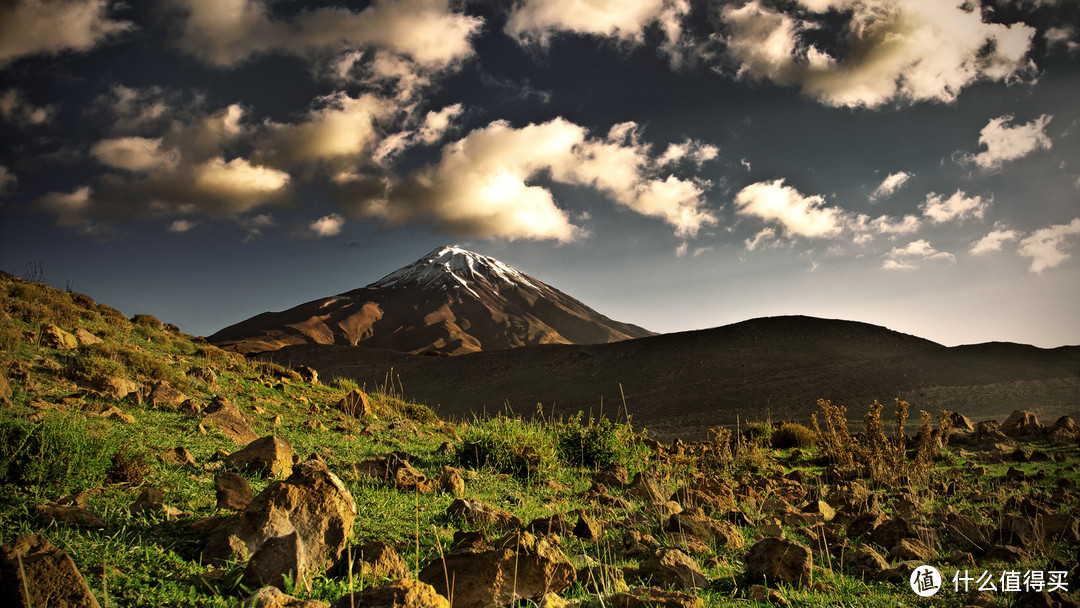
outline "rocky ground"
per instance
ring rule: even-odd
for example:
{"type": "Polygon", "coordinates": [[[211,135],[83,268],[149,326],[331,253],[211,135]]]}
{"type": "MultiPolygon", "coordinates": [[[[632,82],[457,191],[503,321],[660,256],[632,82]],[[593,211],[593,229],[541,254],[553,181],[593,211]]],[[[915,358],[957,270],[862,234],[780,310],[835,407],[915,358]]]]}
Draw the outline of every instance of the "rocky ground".
{"type": "Polygon", "coordinates": [[[868,415],[865,431],[850,434],[836,424],[845,413],[822,403],[819,432],[796,425],[762,423],[719,432],[706,442],[661,444],[629,426],[602,421],[490,419],[452,425],[440,421],[425,407],[399,400],[391,386],[363,387],[283,365],[251,362],[194,339],[150,317],[128,318],[87,298],[3,276],[0,301],[0,604],[15,606],[373,606],[482,608],[507,605],[665,607],[772,605],[839,606],[1074,606],[1078,587],[1080,432],[1068,417],[1044,426],[1029,412],[1018,412],[999,424],[952,414],[917,434],[882,434],[879,419],[868,415]],[[915,595],[911,573],[930,564],[942,575],[932,601],[915,595]]]}

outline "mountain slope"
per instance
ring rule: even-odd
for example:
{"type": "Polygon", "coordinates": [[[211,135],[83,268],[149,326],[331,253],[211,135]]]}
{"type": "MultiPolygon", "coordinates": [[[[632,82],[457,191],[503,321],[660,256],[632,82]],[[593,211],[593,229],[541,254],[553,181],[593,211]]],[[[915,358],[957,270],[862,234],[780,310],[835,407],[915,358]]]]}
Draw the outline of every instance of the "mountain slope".
{"type": "Polygon", "coordinates": [[[910,401],[915,409],[961,411],[978,418],[1007,416],[1013,409],[1028,408],[1048,417],[1080,410],[1080,347],[1041,349],[1024,345],[996,343],[948,348],[933,342],[864,323],[794,316],[756,319],[718,328],[664,335],[610,344],[540,346],[446,358],[419,357],[356,349],[304,346],[291,347],[274,354],[275,359],[310,364],[324,374],[349,377],[368,385],[382,384],[391,368],[410,399],[428,403],[443,417],[468,417],[475,413],[501,411],[506,404],[521,414],[531,414],[538,403],[567,415],[581,409],[599,414],[601,401],[608,416],[622,410],[623,392],[627,411],[656,437],[702,438],[710,427],[763,418],[807,420],[821,397],[860,412],[875,399],[889,405],[895,396],[910,401]]]}
{"type": "Polygon", "coordinates": [[[410,353],[459,354],[542,344],[580,344],[603,343],[654,335],[643,328],[611,320],[564,293],[493,258],[454,247],[443,247],[363,288],[305,303],[281,312],[266,312],[223,329],[208,338],[215,344],[247,354],[275,350],[292,344],[329,344],[372,347],[410,353]]]}

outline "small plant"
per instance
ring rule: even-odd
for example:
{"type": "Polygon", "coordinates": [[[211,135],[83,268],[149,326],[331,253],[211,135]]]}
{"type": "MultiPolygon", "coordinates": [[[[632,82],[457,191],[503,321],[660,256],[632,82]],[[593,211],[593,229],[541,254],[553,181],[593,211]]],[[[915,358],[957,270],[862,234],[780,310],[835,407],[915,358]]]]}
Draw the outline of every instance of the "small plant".
{"type": "Polygon", "coordinates": [[[772,447],[776,449],[799,448],[805,448],[813,446],[817,443],[817,434],[811,429],[803,424],[795,423],[782,423],[780,427],[772,433],[771,440],[772,447]]]}
{"type": "Polygon", "coordinates": [[[52,416],[37,424],[11,419],[0,421],[0,481],[14,484],[39,486],[53,492],[65,492],[96,487],[108,477],[114,466],[114,457],[124,448],[120,438],[107,425],[93,425],[77,416],[52,416]]]}
{"type": "Polygon", "coordinates": [[[603,469],[613,464],[621,463],[630,470],[640,470],[644,460],[645,452],[640,443],[633,441],[634,435],[632,428],[628,425],[614,422],[606,418],[595,419],[590,417],[587,422],[583,422],[583,412],[579,411],[576,415],[554,426],[554,431],[557,437],[559,453],[563,460],[573,466],[579,466],[595,469],[603,469]]]}
{"type": "Polygon", "coordinates": [[[498,472],[509,474],[525,481],[547,479],[558,465],[559,453],[557,440],[554,434],[540,423],[522,420],[516,417],[499,415],[488,419],[476,419],[466,430],[461,448],[457,451],[460,463],[464,466],[475,468],[488,467],[498,472]]]}

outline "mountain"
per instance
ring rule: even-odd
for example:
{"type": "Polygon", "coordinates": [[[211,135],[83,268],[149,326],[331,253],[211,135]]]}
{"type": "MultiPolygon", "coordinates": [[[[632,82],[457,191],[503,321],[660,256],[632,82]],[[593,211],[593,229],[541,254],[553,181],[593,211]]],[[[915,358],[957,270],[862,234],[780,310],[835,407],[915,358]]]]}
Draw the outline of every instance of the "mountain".
{"type": "Polygon", "coordinates": [[[447,358],[422,357],[328,346],[291,346],[273,354],[275,360],[310,365],[324,377],[347,377],[369,387],[384,384],[391,370],[408,399],[428,404],[443,418],[463,418],[502,411],[506,405],[519,414],[531,415],[543,403],[545,413],[572,414],[579,410],[621,417],[628,412],[656,438],[704,438],[711,427],[767,419],[808,421],[819,397],[847,407],[851,420],[859,420],[875,398],[889,407],[895,397],[911,402],[913,421],[921,408],[935,415],[943,408],[978,418],[1004,418],[1015,409],[1029,409],[1051,422],[1062,414],[1080,415],[1080,346],[1045,349],[1006,342],[950,347],[874,325],[850,321],[792,316],[754,319],[718,328],[668,334],[608,344],[535,346],[447,358]],[[462,378],[482,378],[483,382],[463,382],[462,378]]]}
{"type": "Polygon", "coordinates": [[[310,344],[361,346],[418,354],[439,354],[452,355],[544,344],[588,344],[613,342],[655,334],[635,325],[613,321],[566,294],[491,257],[454,247],[443,247],[365,287],[334,296],[318,299],[281,312],[266,312],[223,329],[208,338],[213,344],[247,354],[277,350],[287,345],[310,344]]]}

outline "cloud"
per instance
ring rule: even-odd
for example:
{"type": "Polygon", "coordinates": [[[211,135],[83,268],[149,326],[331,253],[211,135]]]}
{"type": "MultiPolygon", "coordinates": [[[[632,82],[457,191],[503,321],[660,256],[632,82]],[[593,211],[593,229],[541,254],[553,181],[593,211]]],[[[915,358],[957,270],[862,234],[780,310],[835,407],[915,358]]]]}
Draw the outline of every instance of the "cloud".
{"type": "Polygon", "coordinates": [[[0,164],[0,196],[6,195],[9,191],[13,189],[17,183],[17,177],[5,166],[0,164]]]}
{"type": "Polygon", "coordinates": [[[873,201],[890,196],[905,184],[913,175],[902,171],[888,175],[876,189],[870,194],[870,200],[873,201]]]}
{"type": "Polygon", "coordinates": [[[1044,34],[1047,43],[1049,47],[1062,46],[1071,54],[1080,50],[1080,44],[1075,39],[1077,36],[1077,27],[1065,26],[1048,28],[1044,34]]]}
{"type": "Polygon", "coordinates": [[[842,107],[876,107],[889,102],[953,101],[963,88],[981,80],[1016,80],[1033,69],[1027,56],[1036,29],[1020,24],[983,23],[981,11],[970,9],[966,4],[920,0],[797,0],[782,12],[758,0],[740,4],[725,4],[718,14],[727,32],[725,53],[741,77],[774,81],[778,84],[799,86],[806,94],[827,105],[842,107]],[[812,41],[819,32],[837,31],[836,18],[845,18],[835,51],[815,45],[812,41]]]}
{"type": "Polygon", "coordinates": [[[26,101],[23,92],[19,89],[12,89],[5,90],[0,97],[0,117],[5,121],[21,127],[26,127],[40,125],[51,122],[57,110],[57,106],[36,106],[26,101]]]}
{"type": "Polygon", "coordinates": [[[322,217],[312,222],[309,226],[311,233],[317,238],[334,236],[339,234],[345,222],[344,218],[336,213],[322,217]]]}
{"type": "Polygon", "coordinates": [[[784,185],[783,178],[769,182],[758,182],[745,187],[736,196],[734,202],[740,215],[757,217],[768,223],[779,224],[786,235],[813,238],[833,237],[839,235],[844,228],[845,214],[843,210],[837,207],[826,207],[824,198],[820,195],[804,196],[792,187],[784,185]]]}
{"type": "Polygon", "coordinates": [[[23,57],[41,54],[57,54],[67,51],[88,52],[107,39],[133,27],[131,23],[112,20],[109,16],[111,2],[107,0],[16,0],[0,5],[0,68],[23,57]]]}
{"type": "Polygon", "coordinates": [[[558,206],[550,190],[535,183],[540,176],[557,183],[591,188],[636,213],[665,220],[680,237],[693,237],[702,226],[717,223],[716,217],[705,208],[704,191],[710,184],[663,174],[657,159],[650,154],[648,145],[641,142],[636,123],[623,123],[613,126],[605,137],[590,137],[586,129],[559,117],[548,122],[515,128],[505,121],[496,121],[444,146],[439,161],[388,185],[372,179],[343,183],[340,196],[355,213],[380,217],[395,225],[419,219],[430,220],[439,231],[483,237],[569,241],[584,237],[588,231],[572,222],[569,214],[558,206]]]}
{"type": "Polygon", "coordinates": [[[917,231],[921,226],[922,222],[917,216],[911,215],[906,215],[898,221],[886,216],[881,216],[871,221],[870,224],[873,230],[880,234],[910,234],[917,231]]]}
{"type": "Polygon", "coordinates": [[[140,172],[166,169],[175,167],[180,162],[180,153],[174,149],[162,149],[162,138],[123,137],[99,141],[91,148],[90,153],[98,162],[111,167],[134,172],[140,172]]]}
{"type": "Polygon", "coordinates": [[[688,0],[526,0],[520,3],[511,11],[504,31],[520,42],[547,45],[553,35],[561,32],[607,37],[630,43],[639,43],[643,41],[646,28],[653,24],[660,25],[669,46],[678,41],[682,33],[682,19],[691,10],[688,0]]]}
{"type": "Polygon", "coordinates": [[[968,197],[962,190],[958,190],[947,199],[935,193],[928,194],[926,200],[920,206],[924,216],[930,218],[933,223],[942,223],[954,220],[961,220],[971,217],[982,218],[992,199],[984,199],[980,196],[968,197]]]}
{"type": "Polygon", "coordinates": [[[761,230],[751,239],[745,239],[744,241],[745,247],[747,251],[754,251],[759,246],[768,241],[773,241],[776,239],[777,235],[776,229],[768,227],[761,230]]]}
{"type": "Polygon", "coordinates": [[[918,260],[933,260],[938,259],[956,263],[956,258],[952,254],[938,251],[925,240],[921,239],[911,242],[903,247],[894,248],[886,255],[882,267],[886,269],[905,270],[916,269],[918,260]]]}
{"type": "Polygon", "coordinates": [[[444,107],[442,110],[428,112],[423,123],[416,134],[416,139],[425,144],[433,144],[440,140],[451,126],[454,119],[461,115],[463,108],[462,104],[458,103],[444,107]]]}
{"type": "Polygon", "coordinates": [[[674,165],[687,159],[699,168],[706,162],[717,159],[719,155],[719,147],[688,138],[682,142],[670,144],[658,160],[659,165],[674,165]]]}
{"type": "Polygon", "coordinates": [[[357,58],[354,52],[364,48],[377,47],[407,58],[423,69],[443,69],[472,55],[470,37],[479,31],[483,20],[452,11],[449,0],[377,0],[369,7],[359,11],[336,7],[302,10],[289,17],[274,17],[269,3],[261,0],[173,0],[186,14],[183,24],[183,33],[178,43],[182,49],[202,60],[221,67],[231,67],[259,54],[280,53],[304,56],[332,53],[343,53],[342,57],[357,58]]]}
{"type": "Polygon", "coordinates": [[[1004,115],[993,119],[980,131],[979,143],[987,149],[977,154],[961,153],[957,157],[963,162],[973,162],[985,171],[1000,168],[1004,162],[1019,159],[1039,149],[1050,149],[1052,144],[1050,139],[1045,133],[1045,128],[1053,117],[1049,115],[1043,115],[1028,123],[1012,127],[1013,115],[1004,115]]]}
{"type": "Polygon", "coordinates": [[[67,193],[59,192],[52,192],[40,197],[36,203],[41,209],[52,213],[58,217],[60,225],[65,226],[75,225],[86,217],[93,203],[91,199],[92,190],[88,185],[67,193]]]}
{"type": "Polygon", "coordinates": [[[974,255],[980,255],[1001,250],[1004,242],[1017,240],[1020,236],[1017,231],[1009,229],[995,229],[973,244],[970,249],[970,253],[974,255]]]}
{"type": "Polygon", "coordinates": [[[1072,256],[1064,250],[1075,244],[1075,240],[1080,233],[1080,218],[1076,218],[1069,223],[1054,225],[1037,230],[1020,241],[1018,251],[1020,255],[1031,258],[1030,272],[1040,274],[1045,270],[1061,265],[1072,256]]]}
{"type": "Polygon", "coordinates": [[[116,84],[112,89],[96,98],[94,102],[96,107],[92,111],[105,111],[112,119],[111,133],[118,135],[139,135],[163,130],[176,111],[177,96],[160,87],[151,87],[138,89],[116,84]]]}
{"type": "Polygon", "coordinates": [[[171,222],[167,230],[174,233],[184,233],[194,228],[199,223],[186,219],[179,219],[171,222]]]}
{"type": "Polygon", "coordinates": [[[689,247],[688,243],[686,241],[682,241],[676,248],[675,253],[676,257],[680,258],[685,257],[688,251],[689,247]]]}

